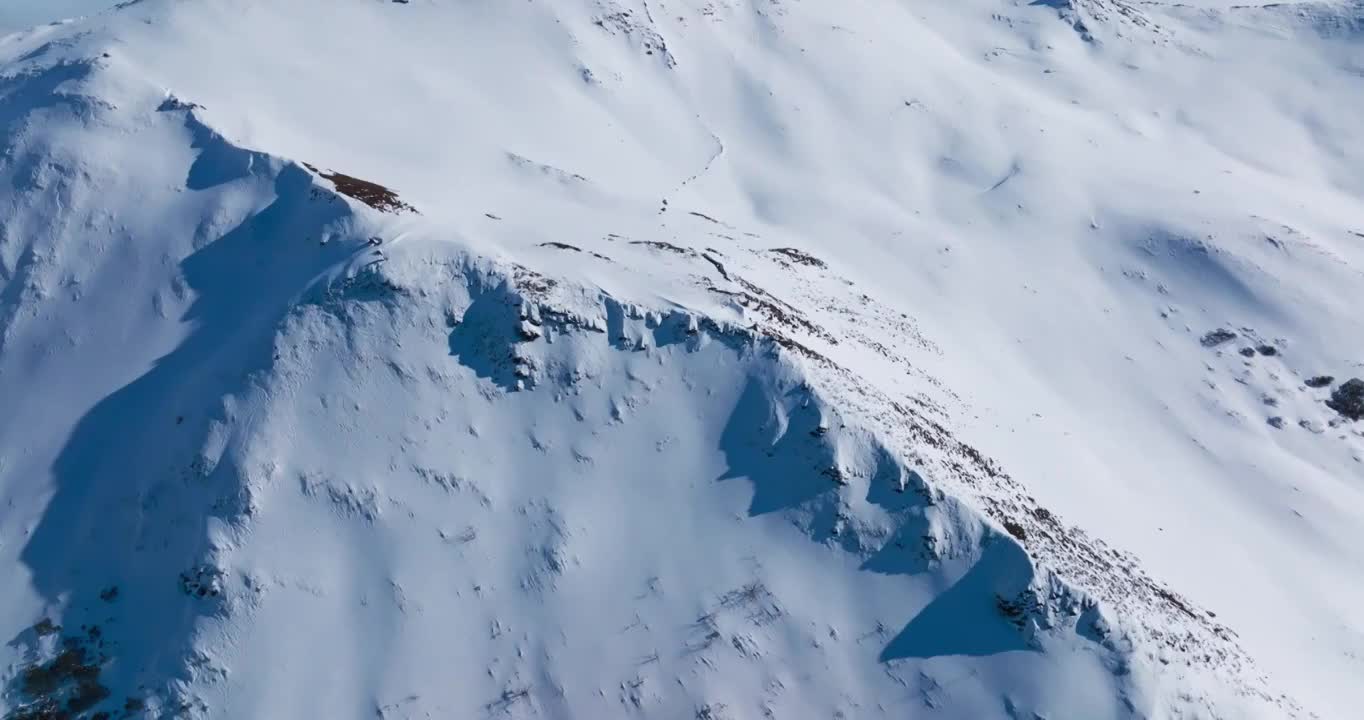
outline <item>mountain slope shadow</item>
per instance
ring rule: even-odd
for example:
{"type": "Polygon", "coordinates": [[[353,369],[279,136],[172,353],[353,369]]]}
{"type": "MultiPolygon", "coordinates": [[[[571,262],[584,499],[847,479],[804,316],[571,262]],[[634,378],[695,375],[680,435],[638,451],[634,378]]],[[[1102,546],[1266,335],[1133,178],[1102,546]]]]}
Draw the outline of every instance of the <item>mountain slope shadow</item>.
{"type": "Polygon", "coordinates": [[[1025,580],[1031,573],[1030,564],[1021,547],[1001,539],[990,540],[982,555],[956,583],[936,596],[927,606],[913,617],[902,631],[883,649],[880,658],[882,662],[908,658],[930,658],[944,656],[984,656],[1013,651],[1034,651],[1016,625],[1011,624],[1000,610],[999,596],[1012,596],[1016,592],[1000,593],[1001,588],[1012,581],[1025,580]]]}
{"type": "MultiPolygon", "coordinates": [[[[799,523],[816,543],[833,541],[851,552],[868,552],[850,529],[840,534],[833,531],[840,507],[841,476],[833,445],[826,436],[831,422],[802,387],[789,391],[782,398],[756,378],[749,379],[721,434],[721,449],[730,467],[718,480],[746,477],[753,485],[749,513],[754,516],[795,508],[802,516],[799,523]]],[[[1032,649],[1018,626],[1001,611],[1000,598],[1015,598],[1032,580],[1035,571],[1022,546],[988,532],[983,536],[972,534],[980,552],[960,578],[930,601],[881,652],[880,661],[955,655],[980,656],[1032,649]]],[[[931,491],[917,473],[907,469],[881,446],[870,448],[874,467],[869,477],[868,500],[896,516],[897,530],[865,559],[862,570],[893,575],[951,574],[961,564],[937,562],[925,547],[931,491]]],[[[962,513],[966,508],[940,506],[933,512],[962,513]]]]}
{"type": "MultiPolygon", "coordinates": [[[[233,520],[248,511],[243,469],[223,457],[233,416],[223,398],[249,387],[251,373],[270,365],[273,333],[295,299],[327,268],[348,257],[360,243],[319,244],[305,240],[346,213],[345,205],[312,199],[312,178],[300,168],[260,156],[236,162],[252,170],[251,182],[273,183],[274,201],[184,259],[179,267],[195,298],[182,320],[195,326],[191,334],[145,374],[103,399],[80,420],[52,467],[55,491],[21,556],[34,585],[55,610],[61,608],[61,626],[99,635],[99,651],[81,677],[104,688],[106,698],[89,705],[91,694],[52,717],[78,717],[70,711],[121,711],[155,699],[169,684],[188,675],[185,663],[197,619],[220,611],[221,572],[205,563],[209,558],[208,519],[215,517],[233,520]]],[[[11,678],[6,695],[35,709],[67,702],[66,688],[28,682],[47,666],[33,665],[11,678]],[[50,698],[34,690],[53,690],[50,698]]],[[[160,709],[168,716],[182,715],[174,706],[160,709]]],[[[216,148],[219,159],[236,149],[216,148]]]]}
{"type": "Polygon", "coordinates": [[[827,428],[821,425],[821,416],[814,402],[802,402],[808,398],[808,391],[797,389],[789,392],[787,397],[803,400],[788,411],[780,398],[756,378],[750,377],[721,434],[721,450],[729,467],[717,480],[745,477],[752,483],[753,494],[748,513],[755,516],[791,508],[806,506],[815,501],[817,515],[821,507],[830,515],[837,504],[836,466],[832,449],[820,439],[827,428]]]}
{"type": "Polygon", "coordinates": [[[455,323],[448,337],[450,355],[475,373],[476,377],[489,380],[503,390],[512,391],[517,389],[516,364],[513,355],[513,348],[522,338],[518,337],[519,311],[517,299],[507,284],[491,288],[476,293],[465,311],[455,323]]]}

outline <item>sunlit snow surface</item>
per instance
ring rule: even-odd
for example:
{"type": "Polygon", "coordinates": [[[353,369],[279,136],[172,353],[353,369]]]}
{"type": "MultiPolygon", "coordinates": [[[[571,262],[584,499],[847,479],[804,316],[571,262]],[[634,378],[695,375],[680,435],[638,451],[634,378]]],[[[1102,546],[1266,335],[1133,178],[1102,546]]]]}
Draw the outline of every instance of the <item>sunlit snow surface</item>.
{"type": "Polygon", "coordinates": [[[0,36],[38,25],[100,12],[108,9],[116,5],[116,0],[6,0],[0,7],[0,36]]]}
{"type": "Polygon", "coordinates": [[[7,720],[59,709],[73,717],[354,718],[540,717],[1349,718],[1364,700],[1364,429],[1326,403],[1348,378],[1364,376],[1364,8],[1360,2],[1274,5],[965,1],[558,0],[554,2],[143,0],[111,13],[0,38],[0,578],[0,660],[7,720]]]}

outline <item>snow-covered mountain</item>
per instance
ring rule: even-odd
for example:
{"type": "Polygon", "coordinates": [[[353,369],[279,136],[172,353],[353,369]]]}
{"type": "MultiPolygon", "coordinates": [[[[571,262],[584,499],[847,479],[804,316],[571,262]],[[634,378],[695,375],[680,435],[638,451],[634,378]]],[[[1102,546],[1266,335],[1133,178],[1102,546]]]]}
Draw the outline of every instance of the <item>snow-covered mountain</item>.
{"type": "Polygon", "coordinates": [[[70,718],[1213,718],[1356,717],[1364,688],[1364,422],[1364,234],[1364,2],[1244,6],[1088,0],[134,0],[109,13],[0,37],[0,636],[5,719],[70,718]]]}
{"type": "Polygon", "coordinates": [[[75,17],[85,13],[101,12],[118,4],[117,0],[7,0],[0,10],[0,33],[5,35],[37,25],[75,17]]]}

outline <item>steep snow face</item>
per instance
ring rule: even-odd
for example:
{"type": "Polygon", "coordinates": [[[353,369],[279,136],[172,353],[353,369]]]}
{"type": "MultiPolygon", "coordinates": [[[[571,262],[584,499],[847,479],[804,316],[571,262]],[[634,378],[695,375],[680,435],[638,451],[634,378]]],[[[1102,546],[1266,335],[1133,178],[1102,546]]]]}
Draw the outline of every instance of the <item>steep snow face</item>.
{"type": "Polygon", "coordinates": [[[382,716],[692,716],[895,715],[927,706],[951,717],[990,717],[1019,711],[1121,717],[1123,697],[1144,695],[1111,670],[1124,663],[1094,606],[1056,586],[1054,625],[1036,627],[1021,604],[1016,617],[1000,612],[999,600],[1020,597],[1037,578],[1023,550],[924,486],[905,487],[904,470],[864,434],[844,429],[799,377],[774,359],[776,347],[700,326],[686,314],[647,315],[606,301],[600,323],[542,316],[530,303],[453,262],[410,249],[390,257],[381,278],[368,277],[291,316],[276,345],[274,378],[242,403],[271,409],[228,455],[251,495],[245,532],[223,536],[213,564],[241,574],[224,584],[228,614],[200,642],[236,650],[209,659],[201,702],[227,716],[378,713],[382,716]],[[330,636],[338,661],[316,663],[318,638],[330,636]],[[406,294],[453,287],[414,304],[406,294]],[[1079,693],[1063,689],[1059,677],[1081,684],[1079,693]],[[281,688],[281,670],[300,684],[281,688]],[[243,658],[272,659],[241,668],[243,658]]]}
{"type": "Polygon", "coordinates": [[[1359,368],[1363,170],[1360,3],[1252,7],[1131,5],[1115,0],[1032,3],[535,2],[142,0],[99,19],[1,38],[0,357],[0,551],[7,708],[21,718],[45,708],[158,716],[646,716],[1347,717],[1360,701],[1363,441],[1332,397],[1359,368]]]}

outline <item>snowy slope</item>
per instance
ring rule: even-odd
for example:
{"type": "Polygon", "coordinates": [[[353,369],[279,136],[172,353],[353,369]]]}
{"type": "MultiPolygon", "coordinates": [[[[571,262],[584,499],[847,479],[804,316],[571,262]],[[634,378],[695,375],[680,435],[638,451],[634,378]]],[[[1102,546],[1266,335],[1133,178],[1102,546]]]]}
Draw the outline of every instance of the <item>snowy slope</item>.
{"type": "Polygon", "coordinates": [[[1325,402],[1364,367],[1364,127],[1364,6],[1357,2],[1246,6],[1191,4],[715,0],[617,1],[142,0],[97,17],[0,39],[0,562],[5,718],[68,717],[912,717],[977,718],[1352,717],[1364,664],[1364,430],[1325,402]]]}
{"type": "Polygon", "coordinates": [[[117,0],[8,0],[0,10],[0,34],[6,35],[45,23],[58,22],[106,10],[118,4],[117,0]]]}

